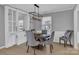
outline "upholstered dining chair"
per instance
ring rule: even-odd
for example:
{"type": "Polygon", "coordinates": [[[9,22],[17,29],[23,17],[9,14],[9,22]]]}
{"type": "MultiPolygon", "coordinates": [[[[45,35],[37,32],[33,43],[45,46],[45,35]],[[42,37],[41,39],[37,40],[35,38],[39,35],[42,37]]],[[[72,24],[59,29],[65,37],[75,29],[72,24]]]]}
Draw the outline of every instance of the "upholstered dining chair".
{"type": "Polygon", "coordinates": [[[60,37],[59,38],[59,44],[61,44],[61,40],[65,41],[64,42],[64,47],[66,47],[67,43],[68,40],[70,42],[70,46],[72,46],[71,43],[71,36],[73,31],[71,30],[67,30],[64,34],[64,36],[60,37]]]}
{"type": "MultiPolygon", "coordinates": [[[[35,40],[34,35],[32,32],[33,31],[26,31],[27,41],[27,48],[28,46],[27,50],[27,54],[29,51],[29,47],[34,47],[39,45],[39,42],[35,40]]],[[[34,50],[34,54],[36,54],[35,51],[35,47],[34,50]]]]}
{"type": "Polygon", "coordinates": [[[48,39],[50,36],[51,35],[47,33],[47,30],[42,30],[43,41],[44,40],[48,40],[48,39]]]}
{"type": "Polygon", "coordinates": [[[50,45],[50,53],[52,53],[53,46],[53,42],[55,33],[55,31],[53,31],[50,36],[51,37],[47,37],[45,38],[44,36],[44,40],[45,39],[47,40],[42,43],[45,45],[50,45]]]}
{"type": "Polygon", "coordinates": [[[42,30],[42,34],[47,34],[47,30],[42,30]]]}

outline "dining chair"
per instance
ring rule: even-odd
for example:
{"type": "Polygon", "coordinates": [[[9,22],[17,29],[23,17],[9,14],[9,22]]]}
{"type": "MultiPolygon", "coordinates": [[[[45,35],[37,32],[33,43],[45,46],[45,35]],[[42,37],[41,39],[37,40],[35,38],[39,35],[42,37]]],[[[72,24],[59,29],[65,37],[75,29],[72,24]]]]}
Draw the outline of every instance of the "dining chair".
{"type": "MultiPolygon", "coordinates": [[[[39,42],[35,40],[34,35],[32,31],[26,31],[27,41],[27,54],[29,51],[29,47],[34,47],[39,45],[39,42]]],[[[35,47],[34,50],[34,54],[36,54],[35,51],[35,47]]]]}
{"type": "Polygon", "coordinates": [[[42,30],[42,34],[47,34],[47,30],[42,30]]]}
{"type": "Polygon", "coordinates": [[[53,42],[55,33],[55,31],[53,31],[50,36],[51,37],[44,38],[49,40],[44,41],[43,44],[45,45],[49,45],[50,47],[50,53],[52,53],[53,46],[53,42]]]}
{"type": "Polygon", "coordinates": [[[66,47],[67,43],[68,40],[70,44],[70,46],[72,46],[71,43],[71,36],[73,31],[71,30],[67,30],[64,34],[64,36],[59,37],[59,44],[61,44],[61,40],[65,41],[64,42],[64,47],[66,47]]]}
{"type": "Polygon", "coordinates": [[[47,30],[42,30],[42,34],[44,42],[46,39],[47,41],[49,36],[50,38],[50,34],[47,33],[47,30]]]}

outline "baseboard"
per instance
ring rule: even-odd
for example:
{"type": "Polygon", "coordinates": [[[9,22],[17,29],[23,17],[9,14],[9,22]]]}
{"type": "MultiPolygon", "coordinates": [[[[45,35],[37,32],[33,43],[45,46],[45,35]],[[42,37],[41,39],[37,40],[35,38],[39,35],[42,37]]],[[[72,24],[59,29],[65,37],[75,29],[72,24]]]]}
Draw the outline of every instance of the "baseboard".
{"type": "Polygon", "coordinates": [[[16,44],[19,45],[20,45],[26,42],[26,41],[22,42],[16,44]]]}
{"type": "Polygon", "coordinates": [[[5,47],[5,46],[1,46],[0,49],[6,48],[5,47]]]}
{"type": "Polygon", "coordinates": [[[77,32],[77,40],[79,44],[79,32],[77,32]]]}
{"type": "MultiPolygon", "coordinates": [[[[59,42],[58,42],[54,42],[52,43],[59,44],[59,42]]],[[[61,45],[64,45],[64,43],[61,43],[61,45]]],[[[70,46],[70,44],[67,44],[67,46],[70,46]]],[[[71,47],[74,47],[74,45],[71,45],[71,47]]]]}

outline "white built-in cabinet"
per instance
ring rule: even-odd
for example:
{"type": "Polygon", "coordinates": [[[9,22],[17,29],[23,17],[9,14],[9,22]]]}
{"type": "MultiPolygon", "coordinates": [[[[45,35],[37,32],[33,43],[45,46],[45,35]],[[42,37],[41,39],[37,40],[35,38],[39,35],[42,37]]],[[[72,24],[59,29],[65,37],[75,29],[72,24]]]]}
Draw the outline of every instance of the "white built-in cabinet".
{"type": "Polygon", "coordinates": [[[15,40],[16,42],[16,23],[17,15],[16,17],[17,13],[16,9],[10,8],[12,7],[5,6],[5,45],[7,48],[16,44],[15,40]]]}
{"type": "Polygon", "coordinates": [[[18,44],[18,45],[27,41],[26,40],[25,32],[23,32],[23,30],[26,26],[24,25],[27,23],[25,23],[27,19],[27,13],[20,10],[18,10],[14,8],[7,6],[5,6],[5,47],[7,48],[12,46],[16,44],[18,44]]]}
{"type": "Polygon", "coordinates": [[[21,11],[18,10],[17,13],[18,11],[18,15],[17,28],[17,43],[18,45],[23,43],[26,42],[26,35],[25,31],[22,30],[25,30],[25,28],[27,25],[26,21],[27,23],[26,19],[27,21],[27,14],[25,12],[21,11]]]}

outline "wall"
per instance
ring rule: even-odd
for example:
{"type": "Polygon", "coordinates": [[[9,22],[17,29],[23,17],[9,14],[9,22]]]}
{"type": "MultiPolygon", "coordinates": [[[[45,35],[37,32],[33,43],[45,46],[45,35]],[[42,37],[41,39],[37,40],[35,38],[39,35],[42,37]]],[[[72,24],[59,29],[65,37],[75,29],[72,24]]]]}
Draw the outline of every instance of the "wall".
{"type": "Polygon", "coordinates": [[[78,23],[77,21],[78,25],[77,23],[78,28],[77,29],[79,33],[79,11],[77,12],[78,18],[78,23]]]}
{"type": "Polygon", "coordinates": [[[64,31],[69,29],[71,30],[75,29],[74,28],[73,24],[74,26],[73,21],[73,11],[71,10],[69,11],[67,11],[55,13],[53,15],[53,29],[56,31],[64,31]]]}
{"type": "Polygon", "coordinates": [[[77,15],[78,17],[77,22],[78,20],[77,25],[77,39],[79,44],[79,11],[77,11],[77,15]]]}
{"type": "Polygon", "coordinates": [[[4,21],[5,23],[4,18],[4,7],[0,5],[0,47],[1,47],[5,45],[5,28],[4,25],[5,27],[4,21]]]}
{"type": "MultiPolygon", "coordinates": [[[[56,31],[55,32],[55,37],[54,42],[59,42],[59,37],[61,37],[64,33],[66,30],[73,30],[74,29],[73,16],[73,10],[65,10],[67,11],[63,11],[49,14],[43,15],[46,16],[52,16],[52,30],[56,31]]],[[[72,45],[73,43],[73,38],[72,39],[72,45]]],[[[73,37],[75,36],[71,36],[73,37]]]]}

